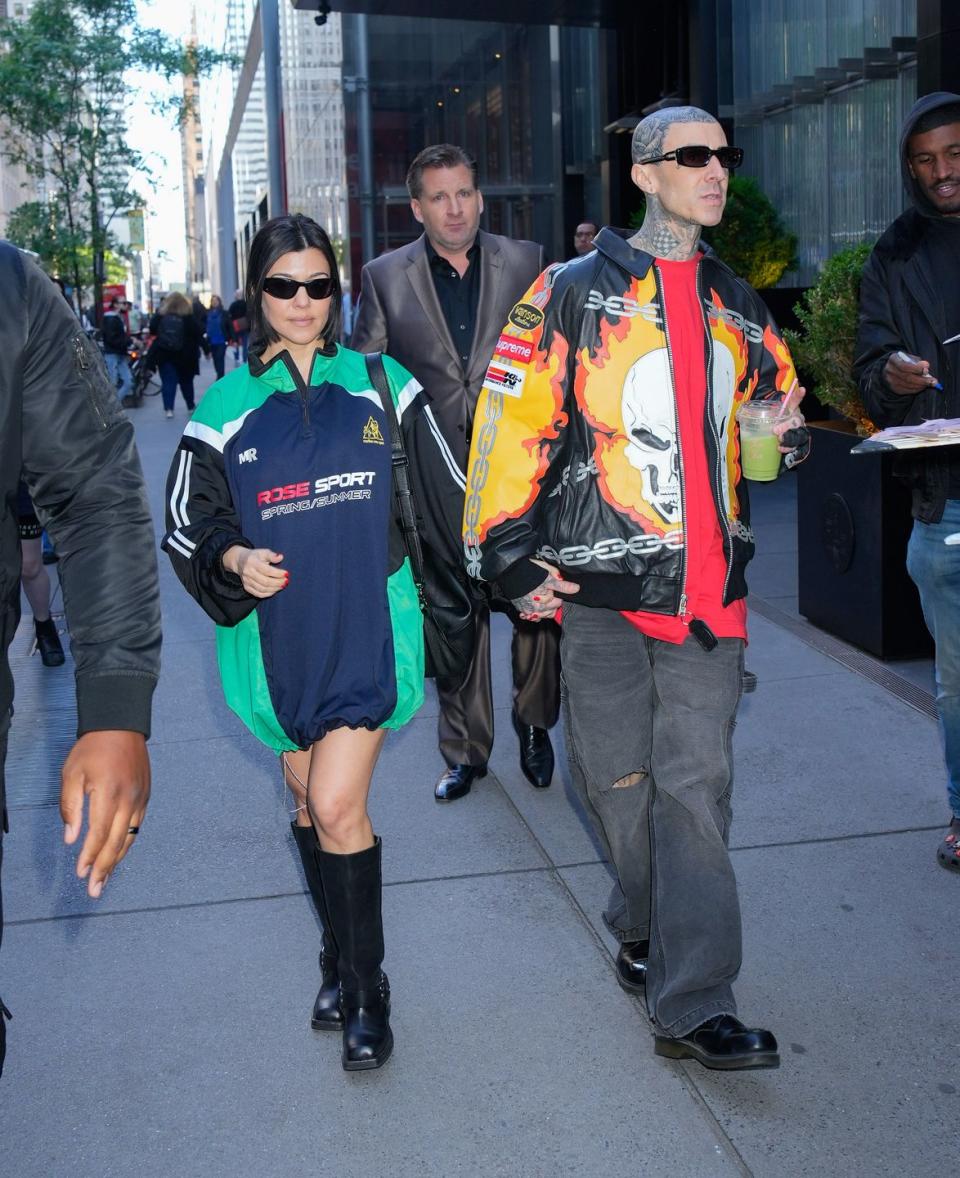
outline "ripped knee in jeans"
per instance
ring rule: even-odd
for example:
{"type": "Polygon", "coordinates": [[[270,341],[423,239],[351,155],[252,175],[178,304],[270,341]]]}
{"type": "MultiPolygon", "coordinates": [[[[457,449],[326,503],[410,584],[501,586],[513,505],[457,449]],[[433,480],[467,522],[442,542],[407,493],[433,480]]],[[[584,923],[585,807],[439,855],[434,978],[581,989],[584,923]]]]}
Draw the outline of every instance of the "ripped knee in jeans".
{"type": "Polygon", "coordinates": [[[635,786],[647,778],[648,772],[644,769],[634,771],[619,778],[612,783],[610,789],[623,789],[635,786]]]}

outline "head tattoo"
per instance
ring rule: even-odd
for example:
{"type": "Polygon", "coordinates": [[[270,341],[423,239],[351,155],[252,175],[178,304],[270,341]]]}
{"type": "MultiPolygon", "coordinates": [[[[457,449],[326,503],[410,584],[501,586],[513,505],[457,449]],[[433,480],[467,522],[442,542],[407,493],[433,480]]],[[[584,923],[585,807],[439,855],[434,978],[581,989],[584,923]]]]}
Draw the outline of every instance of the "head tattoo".
{"type": "Polygon", "coordinates": [[[669,127],[675,123],[718,123],[717,119],[704,110],[691,106],[676,106],[654,112],[643,119],[635,128],[632,139],[632,162],[636,163],[660,153],[669,127]]]}

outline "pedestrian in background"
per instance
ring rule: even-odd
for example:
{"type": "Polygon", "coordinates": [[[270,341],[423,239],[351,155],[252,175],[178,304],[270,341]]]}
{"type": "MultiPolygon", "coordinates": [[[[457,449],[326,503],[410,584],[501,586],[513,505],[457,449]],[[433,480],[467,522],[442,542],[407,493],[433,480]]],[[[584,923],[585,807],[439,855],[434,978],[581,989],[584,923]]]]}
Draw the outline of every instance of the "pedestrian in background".
{"type": "Polygon", "coordinates": [[[25,596],[32,610],[37,648],[44,666],[51,667],[63,665],[65,656],[56,625],[51,616],[51,583],[42,558],[42,539],[43,529],[37,517],[26,486],[21,480],[18,490],[18,513],[22,560],[21,579],[25,596]]]}
{"type": "Polygon", "coordinates": [[[115,295],[110,301],[108,310],[104,313],[101,331],[101,337],[106,365],[120,401],[130,392],[132,381],[127,352],[131,342],[123,316],[124,302],[115,295]]]}
{"type": "MultiPolygon", "coordinates": [[[[217,625],[218,658],[227,701],[253,733],[282,758],[286,779],[304,802],[293,831],[322,927],[321,986],[310,1021],[316,1029],[342,1028],[342,1064],[346,1071],[380,1067],[392,1053],[389,982],[382,969],[381,846],[366,809],[372,777],[386,732],[408,723],[423,702],[423,627],[416,589],[394,519],[390,424],[363,357],[339,344],[341,291],[335,255],[324,229],[304,215],[278,217],[262,226],[251,244],[246,283],[251,332],[250,361],[210,388],[184,435],[169,474],[166,549],[177,575],[217,625]]],[[[385,356],[384,366],[418,496],[424,539],[443,547],[450,563],[460,562],[459,520],[462,495],[436,439],[437,428],[421,387],[399,364],[385,356]]]]}
{"type": "MultiPolygon", "coordinates": [[[[0,319],[6,331],[4,362],[0,369],[0,419],[18,426],[0,431],[0,502],[16,503],[21,472],[40,522],[51,531],[62,559],[65,610],[76,670],[77,739],[63,766],[60,809],[67,844],[78,841],[87,807],[88,828],[75,867],[92,898],[99,898],[115,866],[132,847],[146,811],[150,790],[150,768],[146,740],[150,732],[151,701],[159,670],[160,613],[153,527],[130,422],[124,416],[97,346],[89,340],[55,285],[10,243],[0,242],[0,319]]],[[[8,510],[0,521],[0,828],[0,863],[8,824],[4,790],[4,766],[14,689],[7,654],[20,617],[20,545],[15,514],[8,510]]],[[[0,1000],[0,1073],[3,1067],[6,1008],[0,1000]]],[[[74,1023],[80,1050],[84,1050],[82,1030],[74,1023]]],[[[108,981],[111,967],[101,960],[108,981]]],[[[2,900],[0,896],[0,936],[2,940],[2,900]]]]}
{"type": "MultiPolygon", "coordinates": [[[[877,242],[862,275],[854,371],[868,415],[880,428],[960,416],[960,94],[938,92],[919,99],[905,119],[900,141],[901,172],[911,206],[896,219],[877,242]]],[[[918,589],[926,623],[934,639],[938,715],[945,757],[950,822],[937,850],[938,863],[960,873],[960,445],[904,452],[896,457],[894,470],[912,487],[913,527],[907,553],[907,568],[918,589]]]]}
{"type": "MultiPolygon", "coordinates": [[[[462,473],[469,448],[475,407],[483,378],[511,307],[544,267],[544,250],[537,244],[489,234],[478,228],[484,201],[477,185],[477,163],[460,147],[444,144],[425,148],[411,163],[406,179],[413,215],[425,230],[415,242],[370,261],[363,268],[359,304],[351,343],[360,352],[387,351],[402,363],[428,391],[453,465],[462,473]]],[[[478,604],[474,654],[466,678],[458,689],[440,685],[439,748],[448,766],[434,788],[437,802],[450,802],[468,793],[474,781],[485,776],[495,734],[490,659],[489,609],[478,604]]],[[[532,626],[513,614],[512,670],[514,687],[512,721],[520,740],[521,769],[533,786],[549,786],[555,763],[548,733],[559,715],[558,631],[553,623],[532,626]]]]}
{"type": "Polygon", "coordinates": [[[189,300],[182,293],[174,291],[164,299],[157,313],[151,318],[149,331],[155,337],[151,349],[151,362],[156,362],[161,380],[161,393],[166,418],[171,420],[178,385],[188,410],[194,411],[194,378],[199,372],[199,359],[202,336],[189,300]]]}
{"type": "Polygon", "coordinates": [[[249,324],[246,301],[242,290],[236,289],[234,298],[228,309],[228,313],[231,323],[232,333],[235,344],[234,357],[236,363],[240,363],[240,355],[242,351],[242,362],[246,363],[248,358],[249,324]]]}
{"type": "Polygon", "coordinates": [[[599,230],[597,225],[591,222],[582,222],[576,226],[574,241],[575,256],[582,256],[590,252],[593,248],[593,242],[599,230]]]}
{"type": "Polygon", "coordinates": [[[206,338],[214,364],[217,379],[223,378],[225,370],[225,354],[227,346],[232,337],[232,330],[228,314],[223,305],[219,295],[215,294],[211,296],[211,302],[206,319],[206,338]]]}

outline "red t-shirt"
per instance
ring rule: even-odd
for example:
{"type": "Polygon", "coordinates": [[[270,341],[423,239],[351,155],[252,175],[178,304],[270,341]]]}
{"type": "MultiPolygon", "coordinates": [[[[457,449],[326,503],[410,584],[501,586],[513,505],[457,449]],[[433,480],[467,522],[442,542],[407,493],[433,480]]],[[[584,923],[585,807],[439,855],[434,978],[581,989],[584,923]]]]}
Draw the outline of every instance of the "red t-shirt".
{"type": "Polygon", "coordinates": [[[685,505],[686,588],[687,610],[683,617],[640,611],[624,611],[624,616],[648,636],[679,644],[687,639],[689,622],[695,617],[704,621],[717,637],[746,637],[746,603],[743,598],[723,607],[722,598],[727,566],[709,477],[704,427],[707,385],[704,320],[697,288],[697,270],[702,255],[698,253],[694,258],[684,261],[657,260],[673,365],[682,456],[682,471],[685,505]]]}

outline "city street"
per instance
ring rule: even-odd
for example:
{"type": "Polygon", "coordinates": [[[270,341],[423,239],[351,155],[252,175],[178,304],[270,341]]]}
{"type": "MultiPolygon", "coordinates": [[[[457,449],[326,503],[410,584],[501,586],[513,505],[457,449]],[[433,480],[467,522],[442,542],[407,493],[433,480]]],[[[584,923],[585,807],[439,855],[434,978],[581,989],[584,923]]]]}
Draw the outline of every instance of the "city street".
{"type": "MultiPolygon", "coordinates": [[[[781,1069],[728,1075],[657,1059],[643,1003],[619,990],[613,968],[613,942],[599,918],[611,879],[572,795],[557,729],[558,772],[550,790],[534,791],[521,775],[510,717],[508,625],[493,627],[498,736],[489,776],[453,805],[435,805],[437,706],[433,691],[417,719],[387,742],[374,782],[371,813],[383,842],[385,930],[397,1049],[384,1070],[344,1074],[337,1036],[310,1030],[320,939],[293,843],[278,765],[226,709],[218,683],[212,626],[160,558],[165,638],[152,737],[153,799],[136,846],[94,903],[74,876],[75,851],[63,847],[55,775],[73,732],[71,665],[49,671],[27,653],[32,623],[22,623],[10,654],[18,691],[7,769],[12,828],[4,843],[5,932],[0,967],[3,997],[14,1013],[0,1103],[4,1172],[14,1178],[377,1176],[589,1176],[624,1172],[657,1176],[936,1175],[956,1166],[960,1097],[956,945],[960,881],[934,860],[947,812],[929,663],[883,666],[811,628],[796,613],[794,486],[789,477],[752,491],[759,553],[751,570],[752,608],[747,662],[760,684],[743,702],[736,735],[733,852],[744,912],[744,964],[737,991],[742,1019],[774,1030],[781,1045],[781,1069]]],[[[181,399],[170,422],[156,396],[133,412],[159,540],[167,465],[187,416],[181,399]]]]}

